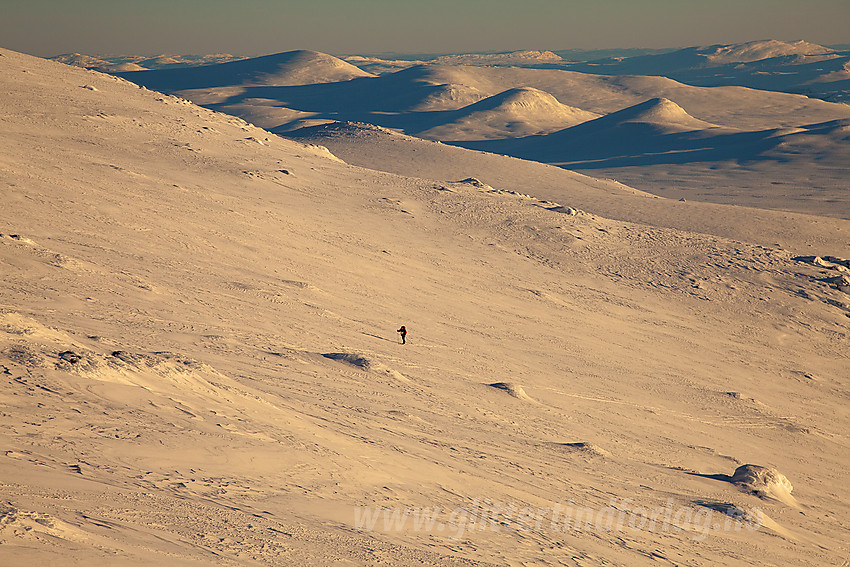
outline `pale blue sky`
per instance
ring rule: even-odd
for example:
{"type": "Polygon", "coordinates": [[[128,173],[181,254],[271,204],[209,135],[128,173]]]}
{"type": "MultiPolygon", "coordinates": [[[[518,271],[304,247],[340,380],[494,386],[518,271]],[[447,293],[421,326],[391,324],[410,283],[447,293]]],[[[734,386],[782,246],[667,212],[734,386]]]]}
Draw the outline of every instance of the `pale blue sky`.
{"type": "Polygon", "coordinates": [[[335,54],[390,52],[429,53],[547,49],[638,47],[678,47],[768,39],[791,40],[801,39],[820,44],[850,43],[850,0],[367,0],[0,0],[0,46],[44,57],[71,52],[92,54],[225,53],[257,55],[307,48],[335,54]]]}

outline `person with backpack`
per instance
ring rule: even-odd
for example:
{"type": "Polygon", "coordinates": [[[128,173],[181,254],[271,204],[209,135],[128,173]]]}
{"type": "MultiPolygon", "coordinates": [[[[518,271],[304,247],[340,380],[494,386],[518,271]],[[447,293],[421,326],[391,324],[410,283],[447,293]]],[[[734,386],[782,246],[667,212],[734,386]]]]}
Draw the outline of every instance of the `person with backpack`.
{"type": "Polygon", "coordinates": [[[402,325],[400,329],[396,332],[400,333],[401,337],[401,344],[405,344],[406,342],[406,337],[407,331],[404,325],[402,325]]]}

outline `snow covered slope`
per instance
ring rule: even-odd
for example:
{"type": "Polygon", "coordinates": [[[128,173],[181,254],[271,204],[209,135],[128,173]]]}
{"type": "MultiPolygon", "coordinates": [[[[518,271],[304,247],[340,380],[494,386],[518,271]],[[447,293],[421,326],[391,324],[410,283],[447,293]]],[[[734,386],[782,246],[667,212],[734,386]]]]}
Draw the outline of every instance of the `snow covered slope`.
{"type": "Polygon", "coordinates": [[[659,559],[692,564],[834,564],[846,557],[848,440],[846,434],[848,300],[840,281],[848,241],[846,221],[669,201],[541,164],[491,156],[491,179],[473,179],[483,154],[410,138],[403,142],[450,152],[427,154],[430,177],[405,176],[348,165],[321,147],[285,140],[234,118],[100,74],[1,50],[0,215],[0,479],[0,556],[5,566],[65,563],[124,565],[501,565],[562,563],[656,565],[659,559]],[[622,212],[642,202],[662,218],[693,219],[703,230],[686,230],[659,223],[607,218],[596,211],[622,199],[622,212]],[[723,234],[711,226],[740,234],[785,234],[782,247],[723,234]],[[410,331],[404,346],[394,333],[401,323],[410,331]]]}

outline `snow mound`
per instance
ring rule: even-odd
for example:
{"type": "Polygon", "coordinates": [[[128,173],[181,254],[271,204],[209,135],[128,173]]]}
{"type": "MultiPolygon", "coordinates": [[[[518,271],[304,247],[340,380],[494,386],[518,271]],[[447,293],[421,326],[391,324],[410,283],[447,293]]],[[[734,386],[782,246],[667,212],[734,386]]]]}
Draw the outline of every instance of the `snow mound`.
{"type": "Polygon", "coordinates": [[[774,468],[750,464],[746,464],[737,468],[731,478],[730,482],[752,493],[764,498],[771,498],[792,506],[796,506],[796,502],[791,493],[794,487],[784,475],[774,468]]]}
{"type": "Polygon", "coordinates": [[[354,366],[363,370],[369,370],[372,364],[372,362],[366,357],[362,355],[354,353],[346,353],[326,353],[321,356],[333,360],[342,362],[354,366]]]}
{"type": "Polygon", "coordinates": [[[571,442],[569,443],[556,443],[555,445],[563,450],[573,453],[582,454],[586,456],[610,456],[609,452],[594,444],[589,442],[571,442]]]}
{"type": "Polygon", "coordinates": [[[328,359],[344,363],[366,372],[372,372],[387,376],[395,380],[408,383],[410,381],[406,376],[382,363],[360,353],[346,352],[339,352],[335,353],[326,353],[321,355],[328,359]]]}
{"type": "Polygon", "coordinates": [[[482,189],[489,190],[493,189],[491,186],[485,183],[474,177],[470,177],[454,182],[460,184],[470,185],[474,187],[482,189]]]}
{"type": "Polygon", "coordinates": [[[572,207],[567,207],[562,205],[554,204],[550,205],[552,206],[543,206],[548,210],[555,212],[561,213],[570,216],[577,216],[580,212],[579,210],[572,207]]]}
{"type": "Polygon", "coordinates": [[[522,386],[518,384],[510,382],[498,382],[489,384],[490,387],[504,391],[516,398],[524,401],[535,402],[535,400],[526,394],[522,386]]]}

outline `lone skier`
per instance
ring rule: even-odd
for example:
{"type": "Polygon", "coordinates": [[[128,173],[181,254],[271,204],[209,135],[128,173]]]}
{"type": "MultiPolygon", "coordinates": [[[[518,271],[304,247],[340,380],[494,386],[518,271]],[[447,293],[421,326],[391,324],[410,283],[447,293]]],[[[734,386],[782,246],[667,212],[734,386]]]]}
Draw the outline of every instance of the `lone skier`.
{"type": "Polygon", "coordinates": [[[406,343],[406,337],[407,331],[404,325],[396,332],[400,333],[401,337],[401,343],[404,344],[406,343]]]}

